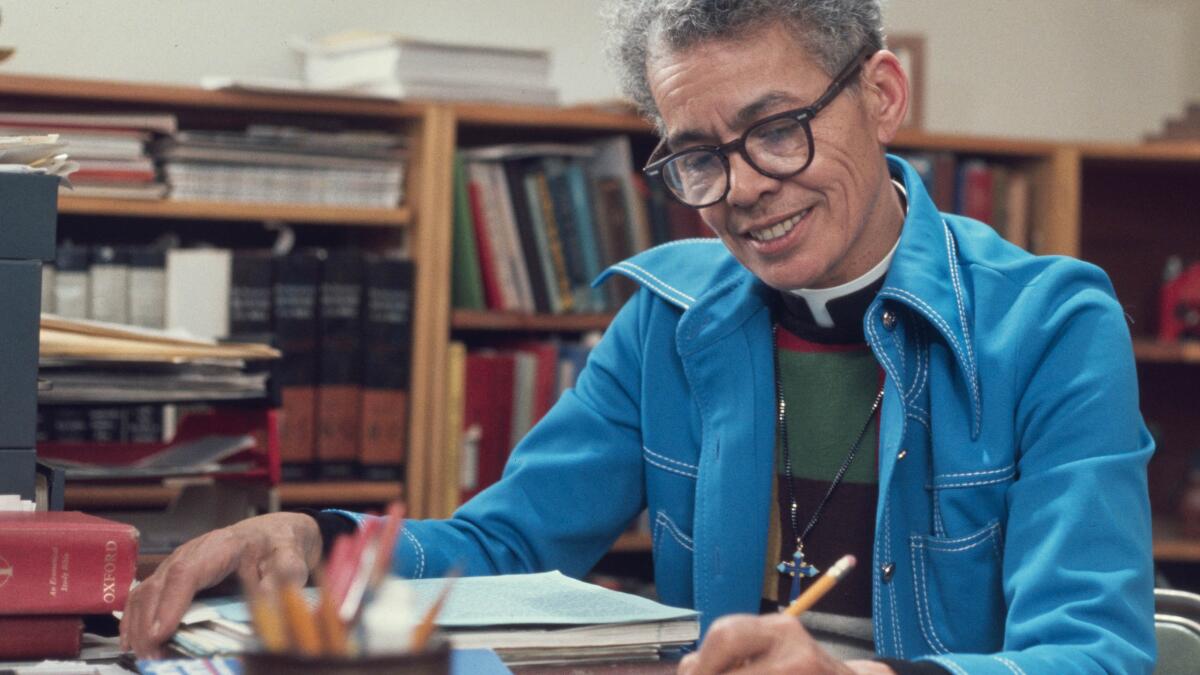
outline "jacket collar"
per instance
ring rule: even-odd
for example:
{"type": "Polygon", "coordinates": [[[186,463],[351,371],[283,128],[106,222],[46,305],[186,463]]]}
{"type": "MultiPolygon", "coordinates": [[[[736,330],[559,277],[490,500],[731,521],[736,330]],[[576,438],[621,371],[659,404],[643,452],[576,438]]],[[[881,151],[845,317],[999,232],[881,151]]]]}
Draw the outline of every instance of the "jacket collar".
{"type": "Polygon", "coordinates": [[[898,157],[888,155],[889,169],[902,180],[908,193],[909,207],[897,250],[876,302],[886,299],[905,305],[922,317],[942,336],[952,351],[972,403],[972,439],[978,436],[982,417],[979,375],[973,334],[970,329],[973,312],[953,231],[932,202],[920,177],[912,166],[898,157]]]}
{"type": "MultiPolygon", "coordinates": [[[[877,314],[882,299],[905,305],[927,321],[943,338],[952,351],[972,403],[972,438],[978,437],[981,418],[980,384],[971,324],[971,300],[966,291],[956,241],[949,225],[937,210],[916,171],[900,157],[887,156],[890,172],[904,184],[908,197],[908,211],[896,252],[878,297],[864,321],[877,314]]],[[[626,275],[683,312],[678,335],[680,352],[685,354],[706,345],[744,323],[752,314],[768,305],[774,291],[762,284],[734,259],[717,239],[686,239],[658,246],[608,268],[593,283],[598,285],[613,274],[626,275]]]]}

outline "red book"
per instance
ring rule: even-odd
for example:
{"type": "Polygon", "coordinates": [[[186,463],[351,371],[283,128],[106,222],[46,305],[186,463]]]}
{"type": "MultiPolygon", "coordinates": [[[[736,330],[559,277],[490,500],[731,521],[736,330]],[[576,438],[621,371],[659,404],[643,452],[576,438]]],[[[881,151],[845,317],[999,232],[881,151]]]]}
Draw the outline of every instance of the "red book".
{"type": "Polygon", "coordinates": [[[23,615],[19,616],[0,616],[0,660],[76,659],[80,652],[83,627],[82,618],[76,615],[23,615]]]}
{"type": "Polygon", "coordinates": [[[557,383],[559,352],[558,345],[552,341],[529,341],[519,343],[514,347],[518,350],[531,353],[535,356],[537,364],[533,398],[532,423],[536,424],[549,410],[556,401],[557,395],[556,387],[557,383]]]}
{"type": "Polygon", "coordinates": [[[472,433],[472,426],[477,434],[475,483],[465,488],[462,496],[464,501],[499,479],[509,454],[512,423],[515,359],[512,353],[479,352],[467,354],[465,385],[464,433],[472,433]]]}
{"type": "Polygon", "coordinates": [[[101,614],[123,609],[135,574],[138,548],[138,532],[133,526],[78,512],[0,512],[0,614],[101,614]]]}
{"type": "Polygon", "coordinates": [[[486,199],[483,186],[478,181],[470,180],[468,184],[468,191],[476,237],[481,276],[483,282],[486,300],[489,309],[500,310],[507,309],[503,294],[499,273],[499,259],[491,229],[493,225],[488,222],[483,200],[486,199]]]}
{"type": "Polygon", "coordinates": [[[992,224],[993,190],[994,173],[984,161],[970,161],[961,166],[960,189],[962,193],[962,202],[960,214],[988,224],[992,224]]]}

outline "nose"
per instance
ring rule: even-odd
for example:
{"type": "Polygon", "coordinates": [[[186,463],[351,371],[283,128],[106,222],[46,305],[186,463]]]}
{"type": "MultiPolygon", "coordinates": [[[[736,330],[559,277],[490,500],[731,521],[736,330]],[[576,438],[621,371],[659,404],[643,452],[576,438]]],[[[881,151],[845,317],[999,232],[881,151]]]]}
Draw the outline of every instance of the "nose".
{"type": "Polygon", "coordinates": [[[734,152],[729,155],[730,171],[729,175],[730,187],[726,200],[732,208],[751,208],[765,195],[777,191],[781,183],[778,179],[772,178],[761,173],[751,166],[739,152],[734,152]]]}

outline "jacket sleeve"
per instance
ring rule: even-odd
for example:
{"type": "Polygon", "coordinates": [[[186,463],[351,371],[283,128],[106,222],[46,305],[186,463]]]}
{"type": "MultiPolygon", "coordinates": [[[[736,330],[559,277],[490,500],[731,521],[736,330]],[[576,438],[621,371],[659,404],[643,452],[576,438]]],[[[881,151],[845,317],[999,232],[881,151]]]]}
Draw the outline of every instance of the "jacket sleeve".
{"type": "Polygon", "coordinates": [[[1016,374],[1024,386],[1014,412],[1019,443],[1016,479],[1008,492],[1006,535],[1003,560],[1003,593],[1008,608],[1003,653],[986,655],[950,654],[932,659],[956,673],[1150,673],[1155,659],[1151,525],[1146,469],[1154,445],[1139,413],[1136,369],[1125,316],[1105,275],[1095,266],[1065,260],[1052,266],[1037,283],[1057,290],[1040,293],[1043,311],[1025,313],[1031,320],[1016,374]]]}
{"type": "Polygon", "coordinates": [[[576,578],[587,573],[639,513],[645,502],[640,440],[641,325],[652,301],[644,290],[625,305],[591,353],[572,390],[568,390],[514,450],[499,481],[463,505],[449,520],[407,521],[396,552],[394,572],[412,578],[438,576],[459,565],[467,575],[525,573],[557,569],[576,578]]]}

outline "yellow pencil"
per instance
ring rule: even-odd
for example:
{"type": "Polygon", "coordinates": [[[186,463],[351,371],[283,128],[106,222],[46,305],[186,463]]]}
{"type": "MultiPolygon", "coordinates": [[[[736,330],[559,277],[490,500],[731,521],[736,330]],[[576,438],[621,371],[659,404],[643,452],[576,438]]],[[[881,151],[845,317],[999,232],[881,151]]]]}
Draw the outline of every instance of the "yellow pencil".
{"type": "Polygon", "coordinates": [[[350,656],[350,651],[347,628],[338,615],[337,609],[330,597],[328,588],[322,586],[320,593],[320,597],[316,612],[316,618],[321,634],[324,654],[332,656],[350,656]]]}
{"type": "Polygon", "coordinates": [[[322,650],[320,632],[317,622],[307,603],[299,586],[294,584],[284,584],[280,589],[280,603],[283,608],[293,651],[301,655],[312,657],[321,655],[322,650]]]}
{"type": "Polygon", "coordinates": [[[286,651],[289,643],[283,618],[272,594],[266,593],[259,590],[247,593],[252,622],[262,646],[266,651],[276,653],[286,651]]]}
{"type": "Polygon", "coordinates": [[[856,564],[856,558],[852,555],[846,555],[841,558],[823,575],[811,586],[797,597],[785,610],[786,615],[797,617],[812,607],[848,573],[856,564]]]}

